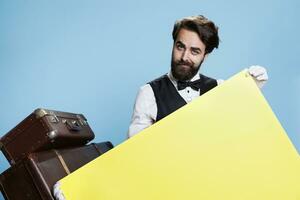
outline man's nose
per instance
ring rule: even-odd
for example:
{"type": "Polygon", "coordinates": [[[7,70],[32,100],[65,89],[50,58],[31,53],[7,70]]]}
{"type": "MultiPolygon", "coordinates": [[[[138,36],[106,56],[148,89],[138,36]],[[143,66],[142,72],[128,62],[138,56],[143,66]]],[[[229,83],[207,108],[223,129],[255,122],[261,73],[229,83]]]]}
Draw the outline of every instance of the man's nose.
{"type": "Polygon", "coordinates": [[[188,52],[189,51],[183,51],[182,53],[182,57],[180,58],[184,61],[187,61],[189,57],[188,52]]]}

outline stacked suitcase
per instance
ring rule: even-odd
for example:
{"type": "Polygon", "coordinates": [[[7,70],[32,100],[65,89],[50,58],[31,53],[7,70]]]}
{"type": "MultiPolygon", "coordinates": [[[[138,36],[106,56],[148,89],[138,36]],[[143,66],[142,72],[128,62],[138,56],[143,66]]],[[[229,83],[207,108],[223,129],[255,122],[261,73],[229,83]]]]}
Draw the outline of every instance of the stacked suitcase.
{"type": "Polygon", "coordinates": [[[42,109],[37,109],[14,128],[0,139],[0,146],[1,150],[11,165],[12,166],[0,175],[0,188],[2,193],[6,200],[54,200],[52,193],[53,185],[60,179],[113,148],[113,146],[110,142],[94,143],[87,145],[87,143],[94,139],[94,134],[88,124],[86,119],[82,114],[78,114],[42,109]]]}

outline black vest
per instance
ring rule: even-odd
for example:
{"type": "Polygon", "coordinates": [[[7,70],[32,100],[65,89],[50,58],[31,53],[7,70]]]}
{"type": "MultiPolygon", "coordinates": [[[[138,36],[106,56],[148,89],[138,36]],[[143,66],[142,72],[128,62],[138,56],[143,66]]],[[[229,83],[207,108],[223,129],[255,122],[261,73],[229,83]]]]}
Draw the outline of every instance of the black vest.
{"type": "MultiPolygon", "coordinates": [[[[183,106],[187,104],[185,100],[181,97],[177,90],[167,75],[164,75],[150,82],[149,83],[152,88],[153,91],[155,96],[157,107],[157,114],[156,121],[158,121],[176,110],[183,106]]],[[[217,86],[217,82],[216,80],[200,74],[201,85],[200,86],[200,95],[201,95],[205,93],[216,86],[217,86]]]]}

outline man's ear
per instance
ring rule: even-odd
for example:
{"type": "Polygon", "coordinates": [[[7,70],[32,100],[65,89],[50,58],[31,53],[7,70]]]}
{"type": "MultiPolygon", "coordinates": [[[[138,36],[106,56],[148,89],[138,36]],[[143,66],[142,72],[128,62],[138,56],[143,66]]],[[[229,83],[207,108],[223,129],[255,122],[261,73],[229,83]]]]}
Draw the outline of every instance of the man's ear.
{"type": "Polygon", "coordinates": [[[209,54],[210,53],[206,53],[203,60],[204,62],[206,60],[209,54]]]}

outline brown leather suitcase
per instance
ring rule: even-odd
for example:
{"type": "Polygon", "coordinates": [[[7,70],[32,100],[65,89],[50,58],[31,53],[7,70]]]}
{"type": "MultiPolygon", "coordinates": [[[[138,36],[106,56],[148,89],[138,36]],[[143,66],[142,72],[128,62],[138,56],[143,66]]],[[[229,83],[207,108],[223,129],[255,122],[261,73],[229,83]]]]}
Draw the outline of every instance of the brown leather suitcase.
{"type": "Polygon", "coordinates": [[[6,200],[54,200],[52,193],[52,189],[55,183],[62,178],[94,159],[113,148],[113,145],[109,142],[101,142],[103,143],[92,144],[80,147],[60,150],[55,149],[42,152],[34,153],[30,154],[29,157],[11,167],[0,175],[0,186],[2,193],[6,200]]]}
{"type": "Polygon", "coordinates": [[[53,148],[59,148],[66,147],[83,145],[94,139],[94,134],[87,122],[86,118],[81,114],[77,114],[57,111],[44,109],[36,109],[36,110],[0,139],[0,146],[1,150],[11,165],[15,164],[33,152],[45,150],[53,148]]]}

